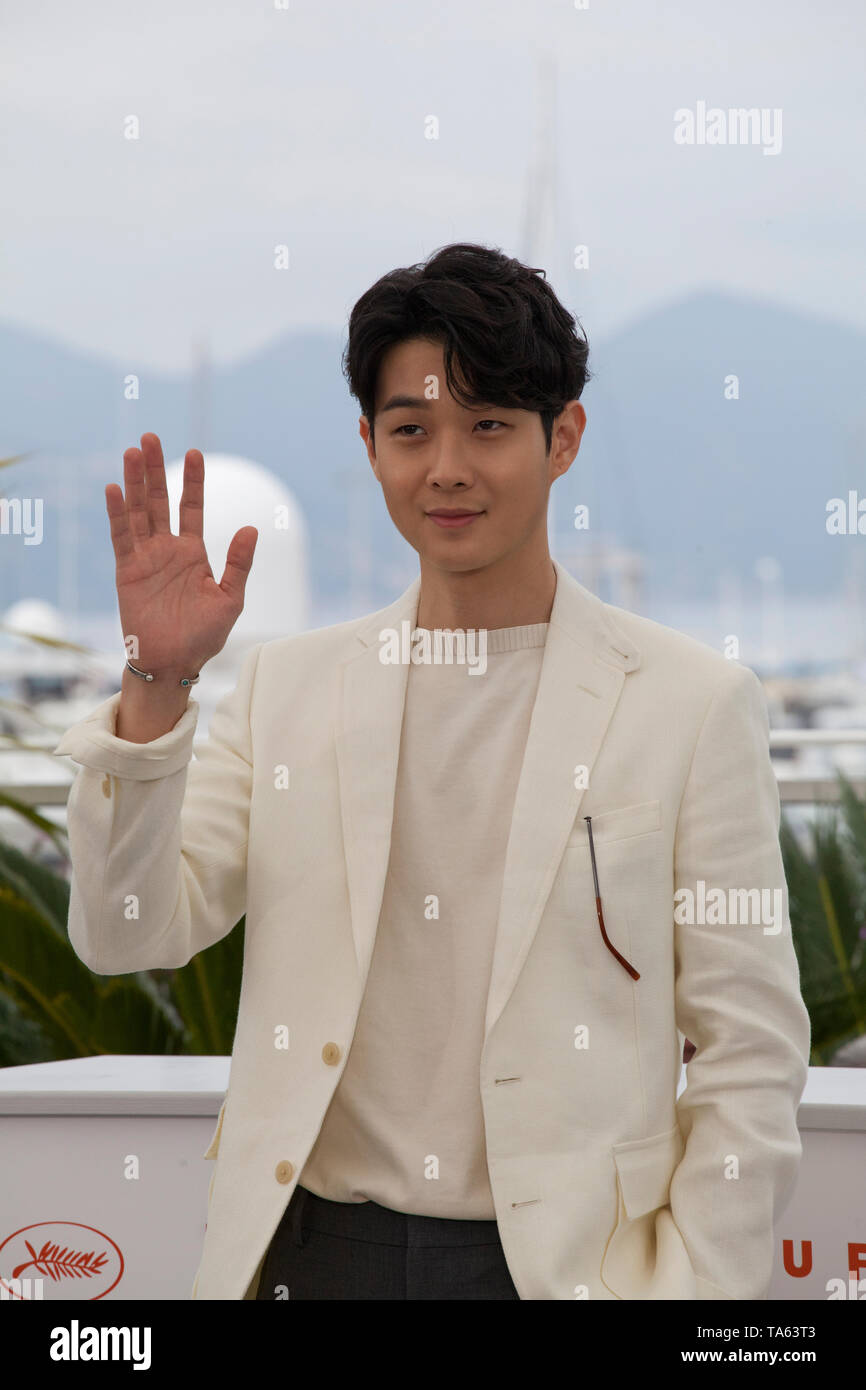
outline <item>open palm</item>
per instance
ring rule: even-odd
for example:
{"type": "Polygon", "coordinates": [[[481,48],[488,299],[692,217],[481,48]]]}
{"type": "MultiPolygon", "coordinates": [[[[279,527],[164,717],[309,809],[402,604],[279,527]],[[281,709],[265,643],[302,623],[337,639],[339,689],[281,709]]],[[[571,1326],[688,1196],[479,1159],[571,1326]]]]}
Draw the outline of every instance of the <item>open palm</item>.
{"type": "Polygon", "coordinates": [[[215,581],[203,540],[204,461],[199,449],[186,451],[178,535],[172,534],[163,455],[159,438],[151,432],[141,436],[142,449],[130,448],[124,452],[125,495],[117,484],[107,484],[105,493],[116,563],[116,582],[120,618],[125,643],[134,637],[132,663],[154,674],[195,675],[206,662],[220,651],[243,608],[245,587],[258,537],[256,527],[242,527],[231,540],[221,583],[215,581]]]}

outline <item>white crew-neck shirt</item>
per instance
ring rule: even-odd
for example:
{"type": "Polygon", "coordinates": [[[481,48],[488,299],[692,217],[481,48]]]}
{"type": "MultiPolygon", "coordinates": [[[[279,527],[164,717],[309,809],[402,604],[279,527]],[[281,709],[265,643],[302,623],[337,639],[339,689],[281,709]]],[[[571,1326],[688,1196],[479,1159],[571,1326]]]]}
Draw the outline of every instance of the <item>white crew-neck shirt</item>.
{"type": "Polygon", "coordinates": [[[471,674],[468,664],[425,663],[409,667],[395,794],[390,857],[369,973],[349,1056],[314,1146],[300,1176],[300,1184],[321,1197],[340,1202],[372,1201],[400,1212],[462,1219],[496,1219],[488,1174],[480,1084],[480,1060],[507,841],[549,624],[545,623],[486,630],[487,664],[483,674],[471,674]]]}

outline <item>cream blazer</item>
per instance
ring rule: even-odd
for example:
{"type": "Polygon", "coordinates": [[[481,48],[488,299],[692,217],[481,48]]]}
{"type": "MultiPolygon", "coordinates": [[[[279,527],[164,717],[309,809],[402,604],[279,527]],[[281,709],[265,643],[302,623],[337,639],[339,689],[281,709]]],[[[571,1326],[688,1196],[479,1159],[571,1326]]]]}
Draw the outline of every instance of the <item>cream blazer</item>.
{"type": "MultiPolygon", "coordinates": [[[[676,631],[603,602],[554,561],[557,585],[509,836],[478,1076],[498,1230],[512,1278],[522,1300],[766,1298],[774,1257],[774,1218],[791,1192],[802,1151],[795,1117],[808,1074],[810,1022],[800,991],[779,842],[779,795],[769,756],[767,704],[755,673],[676,631]],[[607,946],[598,921],[586,818],[591,815],[607,946]],[[680,1099],[676,1095],[685,1036],[697,1046],[680,1099]]],[[[214,1160],[202,1254],[191,1298],[254,1299],[266,1250],[301,1175],[346,1062],[370,964],[388,863],[395,783],[408,664],[383,664],[381,632],[416,622],[420,575],[394,603],[369,616],[257,645],[244,657],[239,680],[212,716],[208,740],[193,754],[196,700],[169,732],[145,745],[114,736],[117,693],[66,732],[55,751],[80,763],[67,806],[73,869],[68,931],[76,955],[94,972],[105,975],[183,966],[246,917],[243,983],[226,1095],[206,1158],[214,1160]],[[289,1048],[276,1046],[279,1029],[289,1029],[289,1048]]]]}

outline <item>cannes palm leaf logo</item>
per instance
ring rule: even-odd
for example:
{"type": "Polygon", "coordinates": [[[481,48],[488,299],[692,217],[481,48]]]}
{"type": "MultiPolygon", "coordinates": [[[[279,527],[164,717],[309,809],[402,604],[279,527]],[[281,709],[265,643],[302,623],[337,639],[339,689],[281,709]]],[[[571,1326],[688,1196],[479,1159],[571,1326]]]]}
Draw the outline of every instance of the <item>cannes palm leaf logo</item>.
{"type": "Polygon", "coordinates": [[[23,1271],[33,1265],[39,1273],[56,1281],[70,1277],[81,1278],[101,1274],[108,1257],[104,1252],[80,1252],[65,1247],[61,1250],[56,1244],[46,1241],[38,1255],[30,1242],[25,1239],[25,1244],[31,1256],[30,1260],[13,1269],[13,1279],[18,1279],[23,1271]]]}

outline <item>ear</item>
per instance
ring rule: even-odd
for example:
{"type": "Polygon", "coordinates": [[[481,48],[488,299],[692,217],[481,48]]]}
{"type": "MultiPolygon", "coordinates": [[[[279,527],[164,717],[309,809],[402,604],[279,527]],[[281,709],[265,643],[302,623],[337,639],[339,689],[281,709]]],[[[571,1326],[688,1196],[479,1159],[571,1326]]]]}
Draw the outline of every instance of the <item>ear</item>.
{"type": "Polygon", "coordinates": [[[366,446],[369,461],[375,476],[381,483],[381,479],[375,453],[370,424],[366,416],[362,415],[359,419],[359,433],[364,441],[366,446]]]}
{"type": "Polygon", "coordinates": [[[551,481],[566,472],[571,465],[578,452],[586,423],[586,414],[579,401],[575,399],[567,404],[554,423],[552,443],[550,454],[551,470],[551,481]]]}

